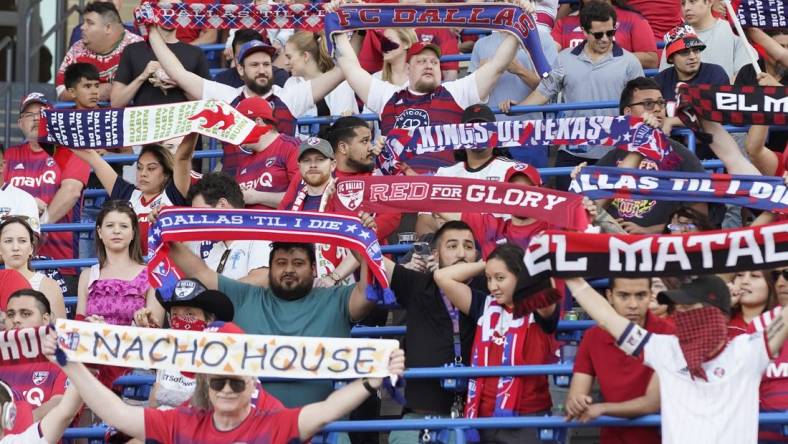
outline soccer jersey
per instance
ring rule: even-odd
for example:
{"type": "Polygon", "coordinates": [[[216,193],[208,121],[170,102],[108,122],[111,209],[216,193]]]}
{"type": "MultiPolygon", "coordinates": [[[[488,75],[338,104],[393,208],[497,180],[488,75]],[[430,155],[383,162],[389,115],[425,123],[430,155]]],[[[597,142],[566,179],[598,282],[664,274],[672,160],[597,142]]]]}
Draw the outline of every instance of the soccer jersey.
{"type": "MultiPolygon", "coordinates": [[[[763,376],[760,387],[760,402],[762,410],[788,410],[788,372],[788,347],[783,346],[779,356],[770,362],[763,376]]],[[[777,317],[781,315],[782,307],[778,306],[773,309],[762,314],[754,319],[748,326],[748,333],[760,332],[765,331],[767,326],[777,317]]]]}
{"type": "MultiPolygon", "coordinates": [[[[297,139],[281,134],[267,147],[262,151],[242,157],[236,177],[236,181],[243,187],[248,187],[257,191],[277,193],[283,193],[287,190],[291,181],[300,174],[297,160],[299,143],[297,139]]],[[[255,204],[247,207],[260,209],[273,208],[261,204],[255,204]]]]}
{"type": "Polygon", "coordinates": [[[551,227],[548,222],[537,220],[532,223],[525,225],[516,225],[512,224],[511,220],[505,220],[490,214],[485,214],[474,212],[464,212],[461,219],[470,226],[475,238],[480,244],[482,251],[483,257],[487,257],[498,245],[509,242],[519,246],[526,250],[532,237],[536,234],[551,227]]]}
{"type": "Polygon", "coordinates": [[[151,199],[145,199],[142,192],[132,184],[126,181],[118,175],[109,198],[114,199],[128,200],[131,204],[134,211],[138,218],[140,237],[143,251],[143,255],[147,253],[147,241],[148,221],[147,216],[151,211],[168,206],[184,206],[187,204],[186,199],[178,190],[174,183],[170,181],[165,187],[164,191],[151,199]]]}
{"type": "MultiPolygon", "coordinates": [[[[70,150],[56,148],[53,156],[43,150],[35,152],[31,149],[29,142],[5,149],[4,157],[5,159],[4,176],[6,182],[40,199],[47,204],[50,204],[65,179],[72,179],[80,182],[85,186],[89,178],[90,168],[87,163],[74,156],[70,150]]],[[[48,233],[45,240],[38,250],[38,254],[56,259],[74,259],[75,239],[73,231],[48,233]]],[[[58,222],[65,223],[78,222],[81,203],[77,203],[60,221],[48,221],[52,223],[58,222]]],[[[73,275],[77,272],[73,269],[62,269],[64,274],[73,275]]]]}
{"type": "Polygon", "coordinates": [[[98,54],[87,48],[82,40],[71,46],[65,56],[56,74],[55,82],[58,96],[66,90],[64,83],[64,77],[66,68],[73,63],[86,62],[94,65],[99,72],[99,80],[101,84],[111,83],[114,77],[121,56],[124,50],[129,44],[142,41],[141,37],[124,29],[124,36],[113,50],[107,54],[98,54]]]}
{"type": "Polygon", "coordinates": [[[61,395],[65,392],[67,376],[58,366],[49,362],[30,362],[3,366],[0,370],[0,378],[15,389],[25,401],[35,409],[51,399],[54,395],[61,395]]]}
{"type": "Polygon", "coordinates": [[[660,386],[663,444],[693,443],[698,444],[736,444],[756,442],[758,430],[758,390],[762,374],[767,368],[769,363],[768,340],[764,332],[741,335],[730,341],[716,357],[702,364],[708,381],[691,377],[677,337],[650,333],[631,323],[617,343],[625,352],[636,355],[643,351],[644,364],[652,368],[659,377],[660,386]]]}
{"type": "Polygon", "coordinates": [[[265,444],[287,444],[299,442],[298,419],[301,408],[285,409],[273,412],[264,412],[252,406],[251,412],[236,428],[228,431],[218,431],[214,424],[211,410],[207,412],[183,408],[162,411],[148,408],[144,412],[145,436],[147,444],[203,444],[226,443],[265,444]]]}

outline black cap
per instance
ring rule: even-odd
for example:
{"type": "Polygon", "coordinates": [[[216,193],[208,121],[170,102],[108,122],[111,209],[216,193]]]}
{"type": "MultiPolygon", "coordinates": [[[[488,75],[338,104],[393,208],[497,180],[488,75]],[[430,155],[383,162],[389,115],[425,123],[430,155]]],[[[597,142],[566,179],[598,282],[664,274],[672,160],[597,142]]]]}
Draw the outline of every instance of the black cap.
{"type": "Polygon", "coordinates": [[[461,119],[461,123],[484,122],[495,122],[496,120],[495,115],[487,105],[481,104],[477,104],[467,107],[464,111],[461,119]]]}
{"type": "Polygon", "coordinates": [[[163,307],[168,311],[175,306],[185,306],[199,308],[208,313],[212,313],[218,321],[231,322],[234,316],[234,309],[232,304],[228,297],[220,291],[207,289],[203,283],[196,279],[183,279],[177,282],[172,297],[168,300],[164,301],[159,291],[156,292],[156,297],[163,307]]]}
{"type": "Polygon", "coordinates": [[[717,307],[726,314],[730,314],[731,306],[731,300],[729,288],[723,280],[715,275],[702,275],[689,282],[682,285],[679,289],[663,291],[657,295],[658,303],[665,305],[672,305],[676,304],[691,305],[699,302],[711,306],[717,307]]]}

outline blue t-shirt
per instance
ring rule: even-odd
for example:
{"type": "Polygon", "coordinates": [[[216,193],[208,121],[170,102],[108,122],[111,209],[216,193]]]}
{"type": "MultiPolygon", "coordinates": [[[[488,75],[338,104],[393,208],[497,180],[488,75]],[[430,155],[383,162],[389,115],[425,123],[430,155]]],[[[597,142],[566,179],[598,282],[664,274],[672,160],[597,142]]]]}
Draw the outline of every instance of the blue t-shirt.
{"type": "MultiPolygon", "coordinates": [[[[730,83],[728,76],[724,69],[719,65],[708,63],[701,63],[698,73],[692,79],[682,82],[693,85],[700,84],[725,85],[730,83]]],[[[676,97],[676,85],[680,82],[675,68],[670,68],[662,71],[653,78],[659,84],[663,98],[667,101],[673,101],[676,97]]]]}

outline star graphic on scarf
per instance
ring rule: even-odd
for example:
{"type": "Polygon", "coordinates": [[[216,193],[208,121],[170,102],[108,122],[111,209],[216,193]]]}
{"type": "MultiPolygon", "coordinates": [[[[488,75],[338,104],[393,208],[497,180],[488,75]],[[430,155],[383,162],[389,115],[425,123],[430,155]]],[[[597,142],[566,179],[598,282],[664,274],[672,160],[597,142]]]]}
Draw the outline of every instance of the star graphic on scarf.
{"type": "Polygon", "coordinates": [[[623,136],[624,141],[629,142],[631,139],[631,135],[629,133],[625,133],[623,136]]]}
{"type": "Polygon", "coordinates": [[[157,227],[153,230],[153,234],[158,237],[161,233],[161,229],[157,227]]]}
{"type": "Polygon", "coordinates": [[[359,235],[361,237],[366,240],[368,240],[370,236],[370,232],[365,230],[362,230],[359,235]]]}
{"type": "Polygon", "coordinates": [[[351,224],[346,228],[346,232],[353,233],[355,233],[355,231],[357,227],[355,224],[351,224]]]}
{"type": "Polygon", "coordinates": [[[624,116],[619,116],[615,119],[619,122],[626,120],[626,117],[624,116]]]}

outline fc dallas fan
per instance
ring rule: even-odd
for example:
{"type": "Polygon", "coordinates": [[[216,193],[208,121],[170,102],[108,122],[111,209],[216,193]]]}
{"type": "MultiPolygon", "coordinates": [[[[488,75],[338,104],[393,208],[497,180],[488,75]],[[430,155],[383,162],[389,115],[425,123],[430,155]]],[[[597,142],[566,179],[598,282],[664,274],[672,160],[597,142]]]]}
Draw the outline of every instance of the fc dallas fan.
{"type": "MultiPolygon", "coordinates": [[[[271,103],[278,130],[281,134],[294,135],[295,129],[295,119],[303,115],[341,83],[344,77],[341,70],[336,67],[314,79],[287,88],[283,88],[273,84],[272,59],[276,54],[276,49],[257,40],[249,41],[241,47],[237,55],[237,69],[244,83],[243,87],[234,88],[227,85],[206,79],[186,70],[177,58],[164,42],[157,28],[153,28],[150,35],[150,44],[166,73],[193,99],[217,99],[237,106],[244,98],[255,97],[262,97],[271,103]]],[[[236,157],[240,154],[236,146],[224,146],[223,170],[232,176],[239,161],[236,157]]]]}
{"type": "Polygon", "coordinates": [[[644,364],[652,368],[659,377],[663,443],[728,444],[756,443],[758,430],[758,386],[771,358],[778,355],[788,335],[788,310],[785,310],[770,323],[763,332],[740,335],[728,342],[726,327],[731,305],[729,288],[719,277],[707,275],[698,277],[675,290],[659,292],[658,299],[661,303],[671,304],[675,310],[676,336],[652,333],[617,313],[606,300],[582,278],[574,278],[565,280],[576,300],[599,325],[617,340],[617,345],[625,352],[634,356],[642,356],[644,364]]]}
{"type": "Polygon", "coordinates": [[[269,132],[260,137],[258,142],[241,146],[250,153],[239,161],[239,169],[235,177],[242,189],[247,207],[263,209],[267,208],[274,209],[278,207],[290,183],[298,173],[297,159],[299,142],[295,138],[282,134],[278,131],[279,123],[271,106],[267,100],[261,97],[251,97],[241,101],[237,107],[238,111],[256,121],[258,125],[267,125],[271,127],[269,132]]]}
{"type": "MultiPolygon", "coordinates": [[[[502,74],[514,59],[519,43],[513,35],[507,35],[493,57],[475,72],[463,78],[441,84],[440,58],[441,52],[437,45],[418,43],[411,46],[407,54],[408,85],[404,87],[395,85],[375,78],[362,68],[346,34],[339,34],[335,39],[338,65],[342,68],[348,82],[367,107],[381,116],[381,132],[385,135],[393,128],[410,128],[440,124],[459,123],[464,109],[476,103],[484,102],[502,74]]],[[[409,165],[418,169],[435,169],[448,163],[450,159],[442,155],[441,160],[428,156],[421,156],[409,165]]],[[[530,2],[516,2],[529,12],[534,12],[530,2]]]]}
{"type": "MultiPolygon", "coordinates": [[[[66,376],[57,365],[44,361],[37,361],[1,366],[0,371],[0,379],[11,385],[32,408],[32,421],[40,420],[55,406],[59,403],[66,388],[66,376]]],[[[30,289],[22,289],[9,296],[6,314],[6,328],[10,329],[31,328],[47,325],[54,320],[50,307],[49,301],[43,293],[30,289]]],[[[15,430],[23,430],[32,423],[21,418],[15,430]]]]}

